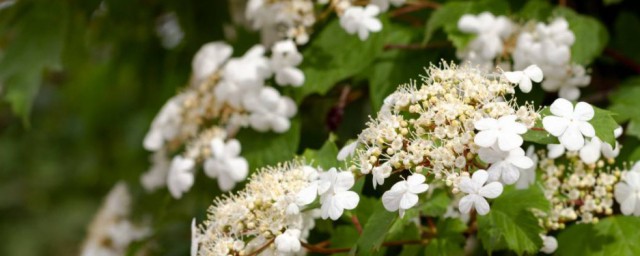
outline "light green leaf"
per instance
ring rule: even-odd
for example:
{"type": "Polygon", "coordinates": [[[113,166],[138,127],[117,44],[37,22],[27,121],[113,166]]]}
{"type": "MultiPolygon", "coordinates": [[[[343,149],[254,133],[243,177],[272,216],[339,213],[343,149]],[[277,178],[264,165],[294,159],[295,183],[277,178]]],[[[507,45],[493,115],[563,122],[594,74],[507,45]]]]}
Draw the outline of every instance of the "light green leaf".
{"type": "Polygon", "coordinates": [[[544,231],[538,224],[537,218],[531,213],[530,209],[537,209],[545,211],[549,210],[550,206],[539,186],[531,186],[529,189],[523,190],[508,189],[492,203],[490,212],[484,216],[478,216],[478,223],[479,237],[485,248],[491,251],[497,249],[501,249],[503,244],[509,249],[521,255],[527,253],[533,254],[537,252],[542,245],[542,240],[538,235],[544,231]]]}
{"type": "Polygon", "coordinates": [[[447,210],[447,208],[451,201],[451,199],[447,193],[444,189],[437,189],[432,195],[429,199],[425,200],[425,202],[419,207],[422,212],[423,213],[428,216],[437,217],[441,216],[445,214],[447,210]]]}
{"type": "Polygon", "coordinates": [[[612,104],[608,109],[616,113],[615,119],[619,122],[629,122],[624,133],[639,138],[640,138],[640,100],[640,78],[636,77],[623,82],[618,90],[612,94],[611,94],[609,98],[612,104]]]}
{"type": "Polygon", "coordinates": [[[637,230],[640,225],[640,218],[629,216],[613,216],[601,220],[596,224],[578,224],[569,227],[559,234],[558,239],[558,248],[556,252],[557,255],[619,255],[640,255],[640,232],[637,230]]]}
{"type": "Polygon", "coordinates": [[[398,213],[396,212],[390,212],[384,209],[380,200],[375,211],[369,218],[363,228],[363,232],[357,242],[357,251],[358,255],[369,255],[374,252],[379,250],[389,230],[397,219],[398,213]]]}
{"type": "Polygon", "coordinates": [[[518,16],[524,20],[538,20],[536,21],[546,22],[552,12],[553,7],[548,1],[542,0],[533,0],[527,2],[518,13],[518,16]]]}
{"type": "MultiPolygon", "coordinates": [[[[388,30],[384,29],[380,32],[370,34],[367,40],[361,41],[357,35],[348,35],[340,25],[338,20],[334,19],[313,39],[309,45],[303,52],[304,60],[300,67],[305,75],[305,82],[303,86],[294,90],[293,95],[294,99],[299,102],[306,96],[313,93],[324,94],[337,83],[358,73],[371,64],[376,57],[382,52],[384,39],[388,30]]],[[[383,27],[387,27],[388,23],[385,17],[381,17],[383,27]]]]}
{"type": "Polygon", "coordinates": [[[553,136],[543,129],[542,120],[545,116],[552,115],[548,107],[546,107],[540,112],[541,118],[537,120],[533,128],[530,129],[522,136],[525,141],[531,142],[539,144],[559,144],[557,137],[553,136]]]}
{"type": "MultiPolygon", "coordinates": [[[[330,239],[331,243],[331,248],[342,248],[349,247],[353,246],[356,242],[359,236],[358,232],[353,225],[341,225],[336,227],[330,239]]],[[[338,254],[332,254],[335,255],[347,255],[347,253],[340,253],[338,254]]]]}
{"type": "Polygon", "coordinates": [[[575,36],[575,42],[571,48],[572,61],[582,65],[590,65],[596,57],[600,56],[604,48],[608,44],[609,36],[606,28],[602,23],[596,19],[588,16],[576,14],[573,10],[563,7],[558,7],[554,12],[555,14],[566,18],[569,23],[570,28],[575,36]]]}
{"type": "Polygon", "coordinates": [[[614,130],[619,126],[613,117],[612,112],[595,107],[594,106],[595,114],[593,119],[589,121],[593,126],[595,130],[597,137],[603,141],[608,143],[611,145],[615,145],[615,141],[614,130]]]}
{"type": "Polygon", "coordinates": [[[243,129],[235,136],[242,143],[242,150],[241,155],[247,159],[251,170],[255,170],[266,165],[273,165],[291,159],[296,153],[300,139],[300,119],[297,117],[291,120],[291,128],[285,133],[279,134],[271,132],[265,133],[258,132],[251,129],[243,129]]]}

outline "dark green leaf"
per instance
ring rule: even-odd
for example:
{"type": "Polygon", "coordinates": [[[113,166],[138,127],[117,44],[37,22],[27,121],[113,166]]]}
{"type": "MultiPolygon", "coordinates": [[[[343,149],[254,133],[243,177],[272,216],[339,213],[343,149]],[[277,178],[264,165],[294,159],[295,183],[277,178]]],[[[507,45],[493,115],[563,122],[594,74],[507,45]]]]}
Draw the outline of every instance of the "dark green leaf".
{"type": "Polygon", "coordinates": [[[545,211],[549,210],[550,204],[545,198],[541,188],[538,186],[531,186],[529,189],[523,190],[508,189],[499,197],[494,202],[489,213],[484,216],[478,216],[478,223],[479,237],[485,248],[491,251],[497,249],[501,249],[503,243],[509,249],[519,254],[530,253],[536,253],[542,245],[542,240],[538,235],[544,231],[538,224],[538,219],[531,213],[530,209],[537,209],[545,211]]]}
{"type": "Polygon", "coordinates": [[[606,218],[595,224],[578,224],[569,227],[559,234],[558,239],[558,248],[556,253],[558,255],[640,255],[640,234],[637,229],[640,225],[640,218],[629,216],[616,216],[606,218]]]}
{"type": "MultiPolygon", "coordinates": [[[[336,19],[329,23],[311,42],[307,48],[303,51],[304,59],[301,68],[305,75],[305,81],[304,85],[294,91],[294,98],[298,103],[306,96],[313,93],[324,94],[338,82],[356,74],[368,66],[382,52],[384,39],[388,30],[370,34],[368,39],[364,41],[360,40],[357,35],[351,35],[347,34],[336,19]]],[[[388,23],[384,17],[380,18],[384,27],[388,26],[388,23]]]]}
{"type": "Polygon", "coordinates": [[[452,199],[448,195],[446,191],[441,189],[435,191],[429,199],[425,200],[424,204],[420,205],[420,209],[425,215],[435,217],[439,217],[445,214],[450,203],[452,199]]]}
{"type": "Polygon", "coordinates": [[[319,166],[326,170],[327,170],[333,167],[338,167],[339,163],[337,159],[338,149],[334,142],[335,140],[334,136],[330,134],[330,137],[319,150],[306,149],[303,155],[307,161],[307,163],[311,163],[315,166],[319,166]]]}
{"type": "Polygon", "coordinates": [[[266,133],[257,132],[251,129],[244,129],[240,131],[236,137],[242,143],[242,150],[241,154],[249,161],[250,171],[268,165],[273,165],[283,161],[292,159],[297,150],[300,139],[300,122],[298,117],[291,120],[291,128],[286,132],[282,134],[277,134],[272,132],[266,133]]]}
{"type": "Polygon", "coordinates": [[[381,201],[379,202],[376,208],[376,210],[368,220],[363,228],[363,232],[357,243],[357,251],[359,255],[369,255],[373,252],[378,251],[384,240],[389,230],[397,218],[398,214],[397,212],[390,212],[383,208],[381,201]]]}
{"type": "Polygon", "coordinates": [[[465,240],[463,233],[468,227],[459,219],[455,218],[441,218],[436,225],[437,231],[437,236],[429,241],[429,243],[425,249],[425,255],[464,255],[463,248],[465,240]]]}

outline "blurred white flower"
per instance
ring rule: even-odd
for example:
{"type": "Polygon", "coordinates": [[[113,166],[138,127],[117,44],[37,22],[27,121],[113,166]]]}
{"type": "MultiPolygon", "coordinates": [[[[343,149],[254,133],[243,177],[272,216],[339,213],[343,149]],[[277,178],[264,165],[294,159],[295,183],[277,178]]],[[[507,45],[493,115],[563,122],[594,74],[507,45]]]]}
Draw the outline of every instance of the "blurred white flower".
{"type": "Polygon", "coordinates": [[[518,148],[508,151],[503,151],[495,147],[489,148],[481,148],[478,152],[480,159],[485,162],[491,164],[487,171],[488,171],[490,181],[500,181],[507,185],[515,183],[519,178],[521,169],[526,169],[531,168],[534,164],[532,160],[526,156],[524,151],[522,148],[518,148]]]}
{"type": "Polygon", "coordinates": [[[196,224],[196,219],[194,218],[192,219],[191,228],[191,240],[190,255],[193,256],[197,256],[198,249],[199,243],[199,233],[196,224]]]}
{"type": "Polygon", "coordinates": [[[386,12],[389,8],[390,4],[397,7],[402,5],[404,4],[406,0],[372,0],[371,3],[372,4],[377,6],[380,10],[380,12],[386,12]]]}
{"type": "Polygon", "coordinates": [[[370,4],[365,7],[356,6],[352,6],[348,7],[340,18],[340,25],[344,28],[347,33],[352,34],[358,33],[359,38],[363,41],[368,38],[370,32],[379,32],[382,28],[382,23],[375,16],[379,15],[380,10],[377,5],[370,4]]]}
{"type": "Polygon", "coordinates": [[[177,46],[182,40],[184,36],[184,33],[181,28],[177,17],[175,13],[171,12],[162,15],[158,18],[156,28],[156,34],[160,37],[161,41],[163,47],[167,49],[171,49],[177,46]]]}
{"type": "MultiPolygon", "coordinates": [[[[624,172],[621,178],[621,181],[615,185],[614,193],[616,201],[620,204],[621,212],[626,215],[640,216],[640,171],[635,170],[624,172]]],[[[635,164],[634,168],[639,165],[635,164]]]]}
{"type": "Polygon", "coordinates": [[[155,190],[166,185],[167,177],[170,167],[170,161],[165,151],[164,150],[160,150],[153,153],[151,157],[152,166],[149,170],[141,175],[140,180],[141,184],[146,190],[150,192],[155,190]]]}
{"type": "Polygon", "coordinates": [[[419,199],[417,194],[423,193],[427,191],[430,185],[423,183],[426,181],[426,177],[421,174],[413,174],[405,180],[400,181],[393,185],[390,190],[387,191],[383,194],[382,199],[383,205],[387,211],[393,212],[399,210],[400,217],[403,217],[405,211],[418,203],[419,199]]]}
{"type": "Polygon", "coordinates": [[[302,54],[299,53],[295,44],[292,40],[286,40],[275,43],[272,49],[272,54],[270,63],[272,69],[275,74],[275,79],[276,83],[283,86],[288,85],[296,86],[301,86],[304,82],[305,77],[303,72],[296,67],[302,62],[303,58],[302,54]]]}
{"type": "Polygon", "coordinates": [[[541,233],[540,237],[542,238],[543,242],[543,247],[539,250],[542,252],[546,254],[551,254],[555,252],[558,246],[558,243],[555,237],[543,235],[541,233]]]}
{"type": "Polygon", "coordinates": [[[241,151],[241,146],[238,140],[234,139],[229,139],[226,143],[220,138],[214,138],[211,142],[212,157],[206,160],[204,166],[204,170],[207,175],[212,178],[217,178],[218,184],[222,191],[229,191],[239,182],[245,180],[248,174],[248,164],[247,160],[239,155],[241,151]]]}
{"type": "Polygon", "coordinates": [[[192,186],[194,182],[194,176],[193,169],[195,165],[195,161],[189,158],[185,158],[181,156],[177,156],[173,158],[167,179],[167,185],[170,192],[173,197],[177,199],[181,198],[183,193],[189,190],[192,186]]]}
{"type": "Polygon", "coordinates": [[[526,155],[529,159],[531,159],[533,163],[531,166],[532,167],[520,169],[520,176],[518,180],[515,185],[517,189],[525,189],[535,182],[536,176],[536,172],[537,164],[539,159],[535,151],[535,147],[532,145],[530,145],[527,150],[526,155]]]}
{"type": "Polygon", "coordinates": [[[150,151],[156,151],[161,149],[164,145],[165,141],[168,141],[172,139],[178,134],[182,121],[182,103],[184,99],[184,94],[178,94],[167,101],[156,116],[152,122],[150,129],[145,136],[143,143],[144,148],[150,151]]]}
{"type": "Polygon", "coordinates": [[[558,137],[561,144],[568,150],[575,151],[583,147],[585,143],[584,136],[589,137],[595,137],[595,131],[593,127],[588,121],[594,117],[594,110],[592,106],[584,102],[577,103],[574,110],[573,104],[565,99],[559,98],[549,107],[552,114],[543,118],[543,123],[544,129],[554,136],[558,137]]]}
{"type": "Polygon", "coordinates": [[[318,191],[321,197],[320,199],[321,205],[321,215],[323,219],[331,218],[333,220],[337,220],[343,213],[345,209],[350,210],[355,208],[359,201],[359,197],[357,193],[348,190],[353,186],[355,181],[352,173],[342,171],[338,172],[335,168],[331,168],[331,169],[320,174],[320,185],[318,191]],[[329,184],[328,188],[325,184],[329,184]]]}
{"type": "Polygon", "coordinates": [[[461,191],[467,194],[459,202],[458,208],[462,214],[469,213],[472,207],[476,209],[477,213],[481,215],[486,215],[490,210],[490,206],[485,198],[493,199],[499,196],[503,190],[503,185],[498,182],[491,182],[485,185],[488,179],[489,175],[485,170],[478,170],[473,173],[472,178],[466,177],[462,177],[458,186],[461,191]]]}
{"type": "Polygon", "coordinates": [[[233,52],[233,48],[229,45],[224,42],[220,41],[216,41],[205,44],[201,47],[195,55],[192,61],[193,79],[196,84],[206,79],[211,75],[220,69],[222,65],[231,56],[233,52]]]}
{"type": "Polygon", "coordinates": [[[476,34],[478,36],[467,46],[469,51],[479,55],[480,58],[484,60],[491,60],[503,52],[503,43],[502,39],[506,38],[514,28],[510,20],[503,16],[496,17],[492,14],[488,12],[484,12],[478,15],[466,14],[462,16],[458,22],[458,29],[463,32],[476,34]]]}
{"type": "Polygon", "coordinates": [[[522,145],[523,141],[522,137],[520,135],[527,132],[527,128],[523,123],[516,122],[517,116],[515,115],[505,115],[496,120],[492,118],[484,118],[474,122],[474,127],[480,131],[475,135],[474,142],[481,147],[490,147],[497,143],[498,147],[502,150],[507,151],[518,147],[522,145]]]}
{"type": "Polygon", "coordinates": [[[522,92],[527,93],[531,91],[532,87],[532,81],[540,83],[543,79],[543,73],[541,69],[536,65],[530,65],[522,71],[504,72],[505,76],[509,82],[518,84],[522,92]]]}
{"type": "Polygon", "coordinates": [[[282,133],[288,131],[291,124],[289,118],[293,117],[297,111],[297,108],[294,102],[289,97],[281,96],[278,91],[271,87],[264,87],[256,92],[245,95],[244,104],[245,108],[251,112],[249,119],[250,126],[257,131],[264,132],[271,130],[278,133],[282,133]]]}
{"type": "Polygon", "coordinates": [[[301,231],[297,229],[287,229],[285,232],[277,236],[274,242],[276,247],[279,252],[284,253],[298,252],[301,248],[301,244],[299,240],[301,231]]]}

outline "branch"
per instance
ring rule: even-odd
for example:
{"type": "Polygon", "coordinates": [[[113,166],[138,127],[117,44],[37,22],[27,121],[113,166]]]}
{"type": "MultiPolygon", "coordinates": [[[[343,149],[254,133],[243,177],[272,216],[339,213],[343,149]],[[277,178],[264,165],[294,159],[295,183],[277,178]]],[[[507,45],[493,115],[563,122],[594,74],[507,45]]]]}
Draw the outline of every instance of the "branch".
{"type": "MultiPolygon", "coordinates": [[[[318,253],[323,254],[331,254],[338,253],[347,252],[351,251],[351,248],[324,248],[312,245],[301,241],[301,245],[310,252],[318,253]]],[[[427,244],[430,240],[400,240],[398,241],[392,241],[383,243],[382,246],[388,247],[401,245],[414,244],[427,244]]]]}
{"type": "Polygon", "coordinates": [[[420,2],[408,3],[403,7],[397,9],[391,12],[390,17],[396,17],[404,15],[410,13],[425,9],[437,9],[441,7],[440,3],[428,1],[422,1],[420,2]]]}
{"type": "Polygon", "coordinates": [[[355,213],[353,213],[351,219],[352,217],[352,221],[359,235],[362,235],[362,229],[363,231],[362,225],[361,225],[357,216],[355,213]]]}
{"type": "Polygon", "coordinates": [[[256,256],[266,249],[267,248],[274,242],[275,238],[275,237],[268,241],[256,250],[246,256],[256,256]]]}
{"type": "Polygon", "coordinates": [[[608,56],[619,62],[625,66],[631,69],[636,73],[640,73],[640,64],[637,63],[632,59],[618,52],[611,48],[605,48],[604,53],[608,56]]]}
{"type": "Polygon", "coordinates": [[[436,42],[429,44],[410,44],[406,45],[396,44],[389,44],[385,45],[383,49],[386,51],[389,50],[393,49],[410,50],[421,50],[439,48],[443,48],[450,47],[451,43],[444,41],[442,42],[436,42]]]}

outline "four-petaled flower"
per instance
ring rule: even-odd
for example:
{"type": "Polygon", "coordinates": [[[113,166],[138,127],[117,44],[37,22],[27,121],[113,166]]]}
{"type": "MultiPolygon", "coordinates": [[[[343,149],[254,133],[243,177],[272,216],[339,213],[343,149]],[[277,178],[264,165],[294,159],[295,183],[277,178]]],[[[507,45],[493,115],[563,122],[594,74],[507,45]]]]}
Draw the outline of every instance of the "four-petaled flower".
{"type": "Polygon", "coordinates": [[[234,187],[236,183],[244,180],[248,174],[248,163],[246,159],[240,156],[241,146],[238,140],[234,139],[229,139],[226,144],[221,138],[214,138],[211,142],[212,157],[206,160],[204,164],[204,170],[207,175],[212,178],[217,178],[220,189],[224,191],[229,191],[234,187]]]}
{"type": "Polygon", "coordinates": [[[478,170],[473,173],[472,178],[466,177],[462,177],[458,186],[461,191],[467,193],[459,202],[458,207],[461,213],[469,213],[473,206],[480,215],[484,215],[488,213],[490,209],[490,206],[485,198],[493,199],[499,196],[503,190],[502,184],[498,182],[491,182],[485,185],[488,179],[489,174],[484,170],[478,170]]]}
{"type": "Polygon", "coordinates": [[[616,201],[620,204],[621,208],[621,212],[625,215],[629,215],[640,216],[640,170],[637,170],[634,165],[634,170],[628,171],[623,173],[622,177],[622,181],[616,184],[614,193],[616,201]]]}
{"type": "Polygon", "coordinates": [[[296,198],[296,203],[301,206],[309,204],[313,202],[318,194],[320,195],[321,211],[321,217],[324,219],[330,218],[335,221],[342,215],[345,209],[350,210],[355,208],[359,201],[359,197],[357,193],[348,190],[354,185],[355,181],[352,173],[344,171],[337,172],[336,168],[332,168],[327,171],[319,173],[319,179],[311,182],[308,186],[297,193],[296,198]]]}
{"type": "Polygon", "coordinates": [[[357,33],[360,39],[363,41],[367,39],[369,35],[369,32],[379,32],[382,28],[382,23],[376,17],[379,13],[379,8],[375,5],[370,4],[365,7],[355,6],[348,7],[340,19],[340,25],[344,28],[347,33],[352,34],[357,33]]]}
{"type": "Polygon", "coordinates": [[[391,187],[391,189],[385,192],[382,197],[383,206],[387,210],[391,212],[398,210],[401,218],[404,214],[405,210],[409,209],[417,203],[419,199],[417,195],[428,190],[429,185],[424,183],[426,181],[426,177],[421,174],[413,174],[405,180],[398,182],[391,187]]]}
{"type": "Polygon", "coordinates": [[[584,136],[589,137],[595,137],[595,132],[594,128],[588,121],[594,117],[594,110],[592,106],[584,102],[577,103],[574,110],[572,103],[565,99],[559,98],[550,106],[550,110],[553,115],[544,117],[543,122],[544,129],[554,136],[558,137],[561,144],[568,150],[573,151],[581,149],[584,146],[585,142],[584,136]]]}
{"type": "Polygon", "coordinates": [[[499,180],[508,185],[513,184],[519,179],[521,169],[526,169],[530,168],[534,165],[533,160],[526,156],[523,148],[518,148],[508,151],[503,151],[495,147],[489,148],[481,148],[478,152],[480,159],[485,162],[491,164],[488,170],[490,181],[497,181],[499,180]]]}
{"type": "Polygon", "coordinates": [[[541,82],[543,78],[543,73],[541,69],[536,65],[530,65],[522,71],[504,72],[504,74],[508,81],[512,83],[518,83],[519,87],[522,92],[527,93],[531,91],[532,87],[532,82],[541,82]]]}
{"type": "Polygon", "coordinates": [[[286,253],[298,252],[301,248],[300,238],[301,232],[299,229],[295,229],[289,228],[283,233],[277,236],[274,241],[276,248],[279,252],[286,253]]]}
{"type": "Polygon", "coordinates": [[[497,143],[501,150],[506,151],[514,149],[522,145],[523,141],[522,137],[519,135],[527,132],[527,128],[523,123],[516,122],[517,116],[515,115],[505,115],[496,120],[492,118],[484,118],[474,122],[474,127],[480,131],[475,137],[474,142],[481,147],[490,147],[497,143]]]}
{"type": "Polygon", "coordinates": [[[296,87],[301,86],[304,82],[305,77],[303,72],[296,67],[302,62],[303,58],[302,54],[298,52],[296,45],[292,40],[285,40],[275,43],[272,49],[272,54],[270,62],[272,70],[275,74],[275,79],[276,83],[283,86],[287,85],[291,85],[296,87]]]}

